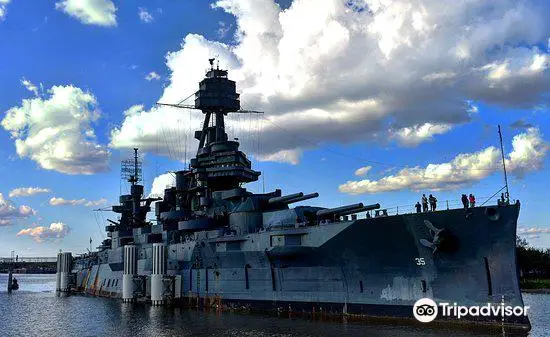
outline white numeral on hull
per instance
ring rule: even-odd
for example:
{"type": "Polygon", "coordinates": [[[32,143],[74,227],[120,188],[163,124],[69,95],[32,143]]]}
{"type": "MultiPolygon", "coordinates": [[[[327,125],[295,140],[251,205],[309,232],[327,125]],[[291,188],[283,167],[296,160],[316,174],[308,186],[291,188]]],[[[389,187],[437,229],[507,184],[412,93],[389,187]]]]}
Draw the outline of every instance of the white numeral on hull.
{"type": "Polygon", "coordinates": [[[424,258],[415,258],[416,264],[419,266],[423,266],[425,265],[425,261],[424,258]]]}

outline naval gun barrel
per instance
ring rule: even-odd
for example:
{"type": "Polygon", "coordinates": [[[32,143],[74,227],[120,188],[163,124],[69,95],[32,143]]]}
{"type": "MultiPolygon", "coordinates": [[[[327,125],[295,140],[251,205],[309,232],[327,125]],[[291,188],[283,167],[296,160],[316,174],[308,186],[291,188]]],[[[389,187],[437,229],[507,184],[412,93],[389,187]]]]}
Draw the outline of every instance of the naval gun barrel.
{"type": "Polygon", "coordinates": [[[268,202],[269,204],[284,203],[288,200],[291,200],[297,198],[303,197],[305,195],[301,192],[299,193],[297,193],[279,197],[274,197],[269,199],[268,202]]]}
{"type": "Polygon", "coordinates": [[[339,212],[338,215],[341,216],[353,214],[362,212],[366,212],[380,208],[380,204],[378,203],[374,204],[365,206],[362,208],[355,209],[343,212],[339,212]]]}
{"type": "Polygon", "coordinates": [[[315,192],[310,194],[304,195],[300,197],[298,197],[284,201],[284,203],[289,204],[306,200],[316,198],[320,195],[319,194],[315,192]]]}
{"type": "Polygon", "coordinates": [[[118,222],[108,219],[106,220],[116,226],[119,226],[120,224],[118,222]]]}
{"type": "Polygon", "coordinates": [[[320,210],[317,212],[317,216],[320,217],[333,216],[340,215],[343,213],[349,214],[356,213],[362,210],[364,207],[363,203],[359,203],[355,204],[339,207],[327,209],[320,210]]]}

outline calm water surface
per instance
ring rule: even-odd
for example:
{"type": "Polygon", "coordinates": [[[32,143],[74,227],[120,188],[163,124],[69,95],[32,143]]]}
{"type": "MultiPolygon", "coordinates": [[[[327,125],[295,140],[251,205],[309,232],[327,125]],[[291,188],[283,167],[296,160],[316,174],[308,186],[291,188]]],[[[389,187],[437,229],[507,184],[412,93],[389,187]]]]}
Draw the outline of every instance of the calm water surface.
{"type": "MultiPolygon", "coordinates": [[[[284,318],[262,315],[205,312],[172,308],[160,308],[143,305],[124,304],[121,301],[80,296],[73,296],[62,298],[55,296],[55,275],[16,275],[21,288],[10,295],[6,291],[7,275],[0,275],[0,336],[194,336],[404,336],[498,336],[503,334],[489,334],[485,332],[469,332],[465,331],[419,328],[407,326],[371,325],[364,323],[324,322],[310,320],[306,318],[284,318]]],[[[533,327],[528,337],[550,336],[550,295],[538,294],[524,294],[524,300],[530,307],[530,317],[533,327]]]]}

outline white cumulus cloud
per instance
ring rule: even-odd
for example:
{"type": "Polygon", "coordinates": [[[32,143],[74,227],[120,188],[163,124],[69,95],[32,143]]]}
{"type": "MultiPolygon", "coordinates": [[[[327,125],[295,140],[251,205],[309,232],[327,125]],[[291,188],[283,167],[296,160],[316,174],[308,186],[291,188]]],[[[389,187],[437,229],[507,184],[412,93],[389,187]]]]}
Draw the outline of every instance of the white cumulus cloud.
{"type": "Polygon", "coordinates": [[[269,161],[285,163],[296,165],[299,163],[303,152],[299,149],[289,149],[287,150],[280,150],[276,152],[263,155],[259,155],[257,158],[263,161],[269,161]]]}
{"type": "MultiPolygon", "coordinates": [[[[427,189],[432,190],[449,190],[476,182],[488,176],[501,169],[501,158],[499,149],[492,146],[474,153],[459,154],[450,162],[435,164],[430,164],[425,167],[404,168],[395,174],[386,176],[376,180],[366,179],[355,181],[349,181],[339,186],[340,192],[356,195],[356,194],[386,192],[407,189],[415,191],[427,189]]],[[[513,149],[506,158],[506,165],[509,172],[516,176],[521,177],[530,171],[538,170],[542,165],[544,158],[550,146],[543,140],[539,130],[531,127],[527,132],[516,135],[512,140],[513,149]]]]}
{"type": "Polygon", "coordinates": [[[231,24],[227,24],[223,21],[218,21],[218,31],[217,29],[218,36],[220,39],[224,38],[227,34],[233,27],[233,25],[231,24]]]}
{"type": "Polygon", "coordinates": [[[16,188],[12,190],[8,193],[10,198],[14,197],[31,196],[40,193],[49,193],[51,189],[36,187],[19,187],[21,188],[16,188]]]}
{"type": "Polygon", "coordinates": [[[0,21],[4,20],[5,17],[7,13],[7,6],[10,2],[12,0],[0,0],[0,21]]]}
{"type": "Polygon", "coordinates": [[[35,85],[30,81],[24,78],[22,78],[21,83],[26,89],[33,93],[34,93],[35,97],[39,95],[38,87],[35,85]]]}
{"type": "Polygon", "coordinates": [[[140,7],[138,9],[138,15],[141,21],[146,23],[150,23],[154,21],[154,17],[148,12],[146,8],[140,7]]]}
{"type": "MultiPolygon", "coordinates": [[[[234,117],[230,136],[243,140],[253,138],[256,133],[261,133],[261,146],[248,145],[251,154],[260,159],[296,163],[303,151],[326,142],[386,141],[395,140],[406,146],[414,145],[451,130],[453,126],[470,121],[475,101],[502,107],[530,107],[549,102],[550,74],[546,71],[548,64],[548,51],[539,47],[547,42],[550,23],[543,14],[548,12],[548,5],[542,2],[502,0],[494,4],[474,1],[442,2],[436,0],[388,1],[295,0],[284,11],[274,0],[219,0],[212,7],[235,16],[235,42],[230,45],[208,40],[201,35],[189,34],[184,38],[180,49],[166,55],[170,83],[157,101],[175,103],[196,91],[210,57],[219,56],[221,66],[229,69],[231,78],[237,82],[244,108],[266,111],[265,119],[259,125],[248,129],[234,117]]],[[[135,146],[164,155],[168,155],[178,140],[164,132],[162,124],[194,141],[192,132],[200,125],[200,113],[192,113],[191,130],[186,122],[177,127],[175,113],[169,108],[154,107],[150,109],[143,108],[139,111],[126,115],[122,125],[111,132],[111,147],[126,148],[135,146]]],[[[181,110],[178,115],[189,113],[181,110]]]]}
{"type": "Polygon", "coordinates": [[[443,134],[447,132],[452,128],[452,124],[437,124],[426,123],[419,125],[414,125],[409,127],[405,127],[390,133],[392,137],[397,139],[402,145],[410,147],[415,146],[425,141],[433,139],[434,135],[443,134]]]}
{"type": "Polygon", "coordinates": [[[79,199],[66,199],[59,197],[52,197],[49,201],[50,205],[54,206],[73,205],[71,206],[82,205],[88,207],[97,206],[102,205],[107,203],[107,199],[103,198],[94,201],[90,201],[83,198],[79,199]]]}
{"type": "Polygon", "coordinates": [[[35,242],[41,243],[49,239],[60,239],[66,237],[70,232],[70,227],[60,221],[55,223],[51,223],[50,226],[39,226],[31,227],[24,229],[20,230],[17,234],[17,236],[28,236],[32,238],[35,242]]]}
{"type": "Polygon", "coordinates": [[[528,228],[518,228],[518,234],[523,235],[542,234],[550,234],[550,228],[546,227],[545,228],[537,227],[532,227],[528,228]]]}
{"type": "Polygon", "coordinates": [[[356,176],[363,176],[367,175],[367,174],[372,168],[372,166],[364,166],[366,167],[362,167],[356,170],[355,173],[356,176]]]}
{"type": "Polygon", "coordinates": [[[0,226],[11,225],[13,220],[21,218],[27,218],[33,215],[36,215],[36,211],[29,206],[25,205],[22,205],[18,207],[13,204],[10,200],[5,199],[2,193],[0,193],[0,226]]]}
{"type": "Polygon", "coordinates": [[[160,79],[160,75],[153,71],[150,71],[145,77],[146,80],[150,81],[154,80],[158,80],[160,79]]]}
{"type": "Polygon", "coordinates": [[[77,19],[84,24],[102,26],[107,27],[116,26],[116,13],[117,9],[111,0],[63,0],[55,3],[55,8],[62,11],[71,16],[77,19]]]}
{"type": "Polygon", "coordinates": [[[175,186],[176,180],[175,182],[175,177],[174,173],[166,173],[158,176],[154,178],[152,185],[151,190],[149,197],[163,197],[164,195],[164,190],[167,188],[175,186]]]}
{"type": "Polygon", "coordinates": [[[109,150],[98,143],[92,126],[101,116],[97,101],[93,94],[71,85],[66,86],[54,86],[47,92],[51,95],[46,98],[38,97],[23,100],[21,105],[9,109],[1,122],[2,127],[10,133],[15,142],[17,154],[22,158],[29,158],[35,161],[43,168],[69,174],[91,174],[108,170],[109,150]]]}

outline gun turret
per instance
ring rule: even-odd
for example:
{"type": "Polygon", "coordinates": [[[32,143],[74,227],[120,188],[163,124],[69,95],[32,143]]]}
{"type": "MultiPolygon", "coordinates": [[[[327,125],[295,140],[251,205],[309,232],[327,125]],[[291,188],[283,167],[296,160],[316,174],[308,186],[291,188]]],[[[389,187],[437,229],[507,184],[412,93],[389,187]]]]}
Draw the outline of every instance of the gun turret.
{"type": "Polygon", "coordinates": [[[299,193],[297,193],[279,197],[274,197],[269,199],[268,202],[269,204],[284,203],[288,201],[286,200],[290,200],[303,197],[305,195],[301,192],[299,193]]]}
{"type": "Polygon", "coordinates": [[[320,210],[317,212],[317,216],[320,217],[339,216],[339,215],[356,213],[362,211],[365,207],[362,203],[359,203],[355,204],[339,207],[327,209],[320,210]]]}

